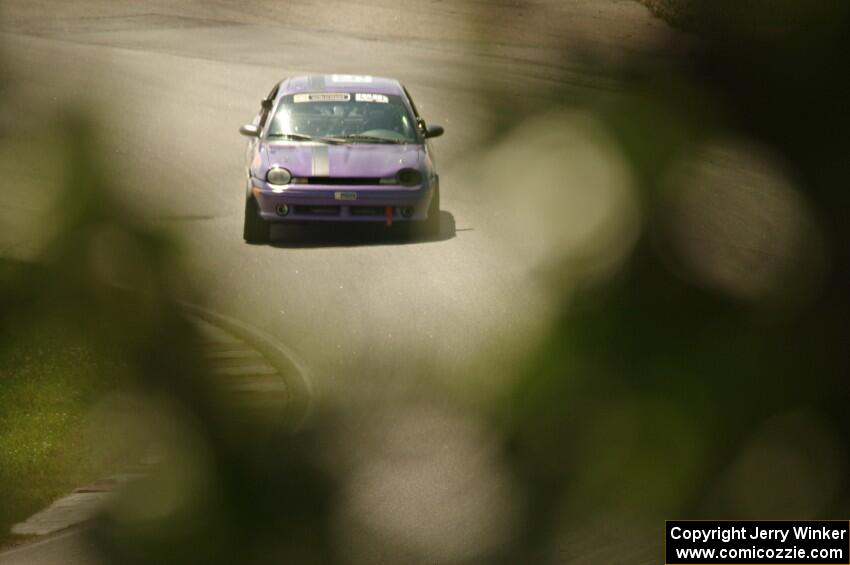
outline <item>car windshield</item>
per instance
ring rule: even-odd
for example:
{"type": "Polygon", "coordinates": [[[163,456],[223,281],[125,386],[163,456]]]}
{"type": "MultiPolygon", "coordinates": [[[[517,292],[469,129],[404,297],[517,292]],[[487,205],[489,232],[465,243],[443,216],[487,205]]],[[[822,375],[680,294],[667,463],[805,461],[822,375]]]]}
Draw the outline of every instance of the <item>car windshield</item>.
{"type": "Polygon", "coordinates": [[[268,130],[268,138],[289,138],[295,140],[321,139],[328,140],[342,140],[355,143],[416,143],[417,138],[413,119],[400,96],[374,93],[303,93],[283,96],[268,130]]]}

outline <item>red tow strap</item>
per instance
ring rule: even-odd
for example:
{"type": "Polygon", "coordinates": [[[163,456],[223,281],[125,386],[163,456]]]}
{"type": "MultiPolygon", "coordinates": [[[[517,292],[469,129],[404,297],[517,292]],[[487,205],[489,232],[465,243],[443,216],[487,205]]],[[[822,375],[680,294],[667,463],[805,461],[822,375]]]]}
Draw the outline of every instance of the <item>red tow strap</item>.
{"type": "Polygon", "coordinates": [[[393,207],[391,206],[386,206],[385,208],[385,212],[386,226],[391,228],[392,224],[393,212],[393,207]]]}

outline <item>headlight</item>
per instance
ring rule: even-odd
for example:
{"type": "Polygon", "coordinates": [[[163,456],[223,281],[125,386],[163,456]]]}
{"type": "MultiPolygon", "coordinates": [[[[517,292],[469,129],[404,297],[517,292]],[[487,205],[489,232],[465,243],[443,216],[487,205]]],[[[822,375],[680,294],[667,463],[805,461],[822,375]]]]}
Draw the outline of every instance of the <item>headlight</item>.
{"type": "Polygon", "coordinates": [[[290,173],[287,169],[276,167],[269,169],[266,175],[266,179],[270,184],[281,185],[289,184],[292,178],[290,173]]]}
{"type": "Polygon", "coordinates": [[[403,169],[398,173],[397,177],[399,184],[406,186],[415,186],[421,184],[422,180],[422,175],[418,170],[412,169],[403,169]]]}

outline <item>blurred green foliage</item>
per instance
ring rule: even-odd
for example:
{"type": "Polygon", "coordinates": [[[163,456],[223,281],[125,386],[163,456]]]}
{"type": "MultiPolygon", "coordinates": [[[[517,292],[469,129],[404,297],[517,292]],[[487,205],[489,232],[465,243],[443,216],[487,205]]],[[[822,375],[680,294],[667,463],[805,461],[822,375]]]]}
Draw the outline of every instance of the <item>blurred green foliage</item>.
{"type": "MultiPolygon", "coordinates": [[[[498,552],[469,556],[469,562],[530,563],[554,561],[564,532],[599,523],[632,525],[636,533],[660,544],[664,518],[809,518],[846,516],[850,507],[846,468],[850,422],[847,409],[850,231],[847,146],[848,16],[842,5],[801,3],[793,8],[805,14],[806,26],[770,26],[770,33],[748,33],[766,10],[714,12],[722,23],[734,18],[734,32],[709,26],[699,49],[684,53],[670,48],[671,67],[662,72],[624,65],[622,92],[579,106],[605,129],[632,170],[643,223],[635,246],[613,274],[578,289],[563,289],[557,321],[493,413],[474,414],[496,432],[500,462],[510,477],[520,516],[498,552]],[[688,185],[669,185],[675,165],[697,154],[704,143],[726,135],[753,141],[774,154],[817,222],[829,264],[802,298],[785,280],[774,281],[780,294],[747,300],[707,283],[678,262],[670,205],[688,185]]],[[[4,282],[0,294],[3,331],[44,320],[56,321],[127,363],[127,380],[152,398],[152,412],[165,421],[172,457],[154,476],[135,485],[100,521],[93,533],[108,563],[332,563],[352,559],[338,553],[335,544],[345,467],[328,461],[326,449],[344,442],[344,425],[327,414],[300,434],[233,420],[203,381],[204,365],[173,297],[179,275],[171,246],[116,203],[87,142],[95,135],[82,120],[70,120],[63,129],[68,139],[64,206],[69,218],[31,276],[4,282]],[[112,283],[144,282],[139,293],[116,290],[112,283]]],[[[708,201],[726,212],[730,224],[747,224],[753,219],[708,191],[708,201]]],[[[553,106],[568,106],[569,94],[552,87],[553,106]]],[[[718,235],[694,223],[699,241],[709,242],[718,235]]],[[[808,270],[806,257],[791,256],[791,269],[808,270]]],[[[422,555],[392,555],[395,561],[416,561],[422,555]]]]}
{"type": "MultiPolygon", "coordinates": [[[[148,440],[97,414],[108,395],[134,390],[161,390],[194,405],[201,399],[195,379],[203,363],[198,356],[194,332],[173,305],[171,246],[132,218],[112,197],[113,191],[101,175],[93,147],[95,137],[82,113],[70,112],[54,133],[65,137],[62,190],[55,205],[63,222],[34,263],[4,259],[0,265],[0,390],[0,485],[0,524],[5,539],[10,525],[25,518],[68,491],[139,462],[149,449],[148,440]],[[132,291],[121,289],[128,280],[148,285],[132,291]]],[[[2,142],[15,151],[25,152],[27,136],[7,137],[2,142]]]]}
{"type": "Polygon", "coordinates": [[[800,0],[720,0],[711,2],[696,0],[639,0],[656,14],[677,27],[704,35],[712,40],[742,39],[755,37],[774,36],[781,40],[787,39],[788,33],[803,30],[806,34],[829,32],[836,21],[847,15],[847,6],[839,0],[823,0],[816,2],[808,2],[800,0]]]}
{"type": "MultiPolygon", "coordinates": [[[[660,2],[654,6],[677,21],[693,17],[703,35],[699,49],[684,55],[669,51],[674,71],[663,77],[647,70],[629,75],[624,92],[613,101],[586,106],[614,138],[636,174],[645,225],[634,252],[609,280],[571,296],[550,336],[530,362],[513,394],[504,400],[504,426],[511,460],[527,491],[531,516],[513,557],[546,544],[565,522],[574,528],[593,515],[621,518],[659,530],[664,519],[734,518],[787,519],[843,516],[848,513],[847,452],[850,429],[846,407],[850,341],[848,279],[850,251],[847,142],[849,112],[844,100],[850,19],[844,3],[786,3],[793,17],[770,2],[660,2]],[[668,183],[675,161],[697,154],[704,141],[732,136],[756,141],[777,155],[816,217],[832,262],[828,273],[801,305],[780,305],[796,293],[792,279],[777,282],[782,298],[745,301],[699,284],[671,259],[671,209],[666,203],[698,179],[690,178],[672,189],[668,183]],[[760,24],[785,15],[795,25],[771,26],[771,34],[756,33],[760,24]]],[[[752,220],[745,211],[728,206],[724,222],[731,226],[752,220]]],[[[748,171],[732,169],[725,180],[741,192],[748,171]]],[[[703,247],[718,235],[695,223],[703,247]]],[[[808,271],[811,265],[797,258],[790,269],[808,271]]],[[[723,194],[709,191],[706,204],[717,204],[723,194]]],[[[779,226],[796,221],[788,217],[776,219],[779,226]]],[[[762,233],[765,243],[777,234],[762,233]]]]}
{"type": "MultiPolygon", "coordinates": [[[[4,538],[12,524],[31,515],[59,496],[130,463],[119,451],[104,452],[104,429],[99,429],[90,419],[92,406],[115,386],[115,374],[122,368],[112,364],[107,356],[98,354],[83,344],[70,342],[67,332],[19,327],[0,338],[3,348],[0,358],[0,454],[0,483],[7,486],[0,490],[0,525],[4,538]]],[[[2,270],[20,272],[25,266],[6,264],[2,270]]]]}

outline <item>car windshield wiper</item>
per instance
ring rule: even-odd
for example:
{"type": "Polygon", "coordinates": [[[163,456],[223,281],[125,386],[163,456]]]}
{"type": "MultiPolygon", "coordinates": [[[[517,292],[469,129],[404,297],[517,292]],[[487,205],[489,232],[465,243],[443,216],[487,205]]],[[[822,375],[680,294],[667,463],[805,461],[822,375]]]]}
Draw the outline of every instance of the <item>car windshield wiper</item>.
{"type": "Polygon", "coordinates": [[[402,143],[401,141],[380,137],[375,136],[361,135],[348,135],[344,136],[338,137],[332,139],[344,141],[360,141],[372,143],[381,143],[398,144],[402,143]]]}
{"type": "Polygon", "coordinates": [[[293,133],[269,133],[268,138],[284,138],[299,141],[314,141],[326,143],[341,143],[342,141],[336,138],[316,137],[303,134],[293,133]]]}

